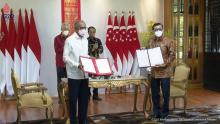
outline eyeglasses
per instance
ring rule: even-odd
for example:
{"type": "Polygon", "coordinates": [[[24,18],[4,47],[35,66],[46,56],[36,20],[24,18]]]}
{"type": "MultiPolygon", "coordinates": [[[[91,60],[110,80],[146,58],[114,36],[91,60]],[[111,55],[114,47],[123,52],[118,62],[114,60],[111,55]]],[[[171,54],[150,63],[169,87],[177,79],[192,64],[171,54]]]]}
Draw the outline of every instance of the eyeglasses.
{"type": "Polygon", "coordinates": [[[158,31],[162,31],[164,29],[158,28],[153,30],[154,32],[158,31]]]}

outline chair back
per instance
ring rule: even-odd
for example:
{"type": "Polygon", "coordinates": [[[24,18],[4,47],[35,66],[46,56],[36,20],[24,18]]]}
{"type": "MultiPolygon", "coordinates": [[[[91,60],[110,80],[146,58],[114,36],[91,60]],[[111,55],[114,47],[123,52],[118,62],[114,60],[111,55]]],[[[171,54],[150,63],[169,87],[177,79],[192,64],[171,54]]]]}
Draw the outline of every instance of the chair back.
{"type": "Polygon", "coordinates": [[[17,98],[18,96],[18,88],[22,88],[21,87],[19,80],[19,79],[14,71],[14,69],[11,69],[11,79],[14,92],[14,94],[17,98]]]}
{"type": "Polygon", "coordinates": [[[186,80],[187,81],[189,76],[190,70],[190,69],[185,63],[182,63],[178,64],[175,68],[174,74],[173,81],[182,81],[186,80]]]}

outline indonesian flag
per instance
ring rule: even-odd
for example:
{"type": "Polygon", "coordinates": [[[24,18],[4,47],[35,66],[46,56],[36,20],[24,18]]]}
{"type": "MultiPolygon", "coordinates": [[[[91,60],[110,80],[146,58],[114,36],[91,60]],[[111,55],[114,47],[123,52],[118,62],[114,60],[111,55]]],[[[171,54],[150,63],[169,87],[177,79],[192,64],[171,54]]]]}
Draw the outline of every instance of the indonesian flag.
{"type": "Polygon", "coordinates": [[[12,9],[10,13],[9,29],[9,35],[6,50],[6,76],[7,86],[7,90],[10,96],[11,95],[14,93],[13,90],[11,79],[11,69],[14,69],[14,51],[16,39],[16,33],[14,19],[13,20],[14,16],[14,15],[12,11],[12,9]]]}
{"type": "Polygon", "coordinates": [[[114,59],[113,59],[116,54],[116,52],[114,48],[113,35],[113,28],[111,16],[111,14],[109,11],[108,19],[108,23],[106,37],[106,43],[105,43],[103,56],[107,58],[109,58],[109,59],[112,69],[114,75],[117,74],[117,71],[114,65],[114,59]]]}
{"type": "Polygon", "coordinates": [[[7,26],[5,21],[3,9],[1,11],[2,16],[1,14],[1,26],[0,41],[0,91],[2,94],[6,85],[6,51],[5,53],[6,49],[6,44],[8,37],[8,33],[7,26]]]}
{"type": "Polygon", "coordinates": [[[126,41],[127,43],[126,38],[127,40],[126,35],[126,28],[124,16],[124,15],[123,11],[122,14],[120,22],[120,39],[118,45],[118,47],[119,45],[121,50],[122,48],[122,53],[121,53],[123,58],[122,59],[122,64],[123,62],[122,67],[122,76],[125,76],[126,74],[127,69],[128,57],[128,47],[126,41]]]}
{"type": "Polygon", "coordinates": [[[119,45],[121,44],[120,41],[119,25],[118,22],[117,13],[115,13],[114,21],[113,34],[113,39],[115,46],[114,44],[116,52],[116,56],[112,56],[114,57],[114,61],[115,65],[117,68],[116,67],[119,76],[122,76],[122,65],[123,67],[122,63],[123,59],[123,55],[122,46],[119,45]]]}
{"type": "Polygon", "coordinates": [[[22,59],[21,64],[21,82],[23,83],[27,83],[27,49],[28,39],[29,27],[29,23],[27,11],[25,8],[25,22],[23,35],[22,40],[21,56],[22,57],[21,61],[22,59]]]}
{"type": "Polygon", "coordinates": [[[27,56],[27,82],[34,82],[39,81],[40,64],[41,60],[41,48],[39,39],[35,23],[32,8],[31,10],[30,24],[29,31],[28,39],[27,56]]]}
{"type": "Polygon", "coordinates": [[[133,46],[131,50],[133,54],[134,53],[135,53],[135,57],[132,69],[132,75],[140,75],[140,68],[139,68],[136,54],[136,50],[139,49],[140,49],[140,43],[138,37],[136,26],[135,21],[135,17],[133,12],[132,17],[132,21],[133,29],[132,27],[133,33],[133,41],[131,45],[133,46]]]}
{"type": "Polygon", "coordinates": [[[127,68],[126,75],[130,75],[133,64],[134,59],[135,55],[136,54],[132,51],[133,47],[132,49],[133,46],[131,45],[133,41],[133,30],[132,19],[131,12],[129,12],[128,22],[127,26],[128,24],[127,29],[127,40],[126,44],[128,44],[125,46],[128,46],[128,59],[127,68]]]}
{"type": "Polygon", "coordinates": [[[24,29],[23,27],[23,23],[21,13],[21,9],[19,10],[18,23],[18,30],[16,40],[16,45],[14,51],[14,69],[16,73],[19,77],[20,80],[21,78],[21,58],[22,60],[21,55],[22,41],[24,29]]]}

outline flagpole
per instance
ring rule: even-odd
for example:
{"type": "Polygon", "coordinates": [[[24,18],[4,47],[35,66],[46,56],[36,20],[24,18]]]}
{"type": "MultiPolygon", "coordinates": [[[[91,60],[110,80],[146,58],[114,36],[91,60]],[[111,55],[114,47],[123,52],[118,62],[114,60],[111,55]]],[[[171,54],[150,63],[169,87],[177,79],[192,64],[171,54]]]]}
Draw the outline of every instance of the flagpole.
{"type": "Polygon", "coordinates": [[[9,63],[5,63],[9,65],[9,68],[6,68],[6,73],[8,77],[8,78],[5,79],[9,82],[7,82],[4,88],[5,89],[4,92],[4,100],[15,100],[15,96],[13,95],[14,93],[12,85],[11,76],[11,68],[14,68],[14,44],[12,43],[15,43],[15,39],[13,39],[13,38],[15,38],[16,37],[16,33],[15,26],[13,18],[14,18],[14,12],[12,8],[10,11],[9,26],[9,30],[8,35],[10,38],[8,38],[7,40],[9,43],[9,45],[7,49],[8,53],[9,56],[7,57],[11,57],[11,58],[13,62],[11,63],[10,59],[9,59],[9,63]],[[10,39],[11,37],[12,38],[12,39],[10,39]]]}
{"type": "Polygon", "coordinates": [[[135,12],[132,10],[132,14],[133,16],[135,12]]]}

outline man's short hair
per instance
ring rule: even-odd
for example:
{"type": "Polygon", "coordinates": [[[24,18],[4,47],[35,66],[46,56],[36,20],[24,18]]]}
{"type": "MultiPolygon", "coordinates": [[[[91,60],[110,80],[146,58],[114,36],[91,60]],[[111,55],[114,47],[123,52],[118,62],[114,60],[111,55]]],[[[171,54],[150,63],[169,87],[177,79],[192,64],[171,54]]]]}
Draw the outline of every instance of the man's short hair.
{"type": "Polygon", "coordinates": [[[89,33],[90,29],[95,29],[96,31],[96,28],[94,26],[90,26],[88,29],[88,31],[89,33]]]}
{"type": "Polygon", "coordinates": [[[79,30],[81,25],[80,24],[80,23],[84,23],[84,24],[86,23],[82,20],[76,20],[74,24],[74,28],[75,30],[79,30]]]}
{"type": "Polygon", "coordinates": [[[61,31],[68,30],[69,30],[69,23],[67,22],[63,22],[61,26],[61,31]]]}
{"type": "Polygon", "coordinates": [[[152,30],[154,30],[154,26],[155,27],[160,25],[162,28],[163,30],[163,24],[159,23],[154,23],[152,27],[152,30]]]}

